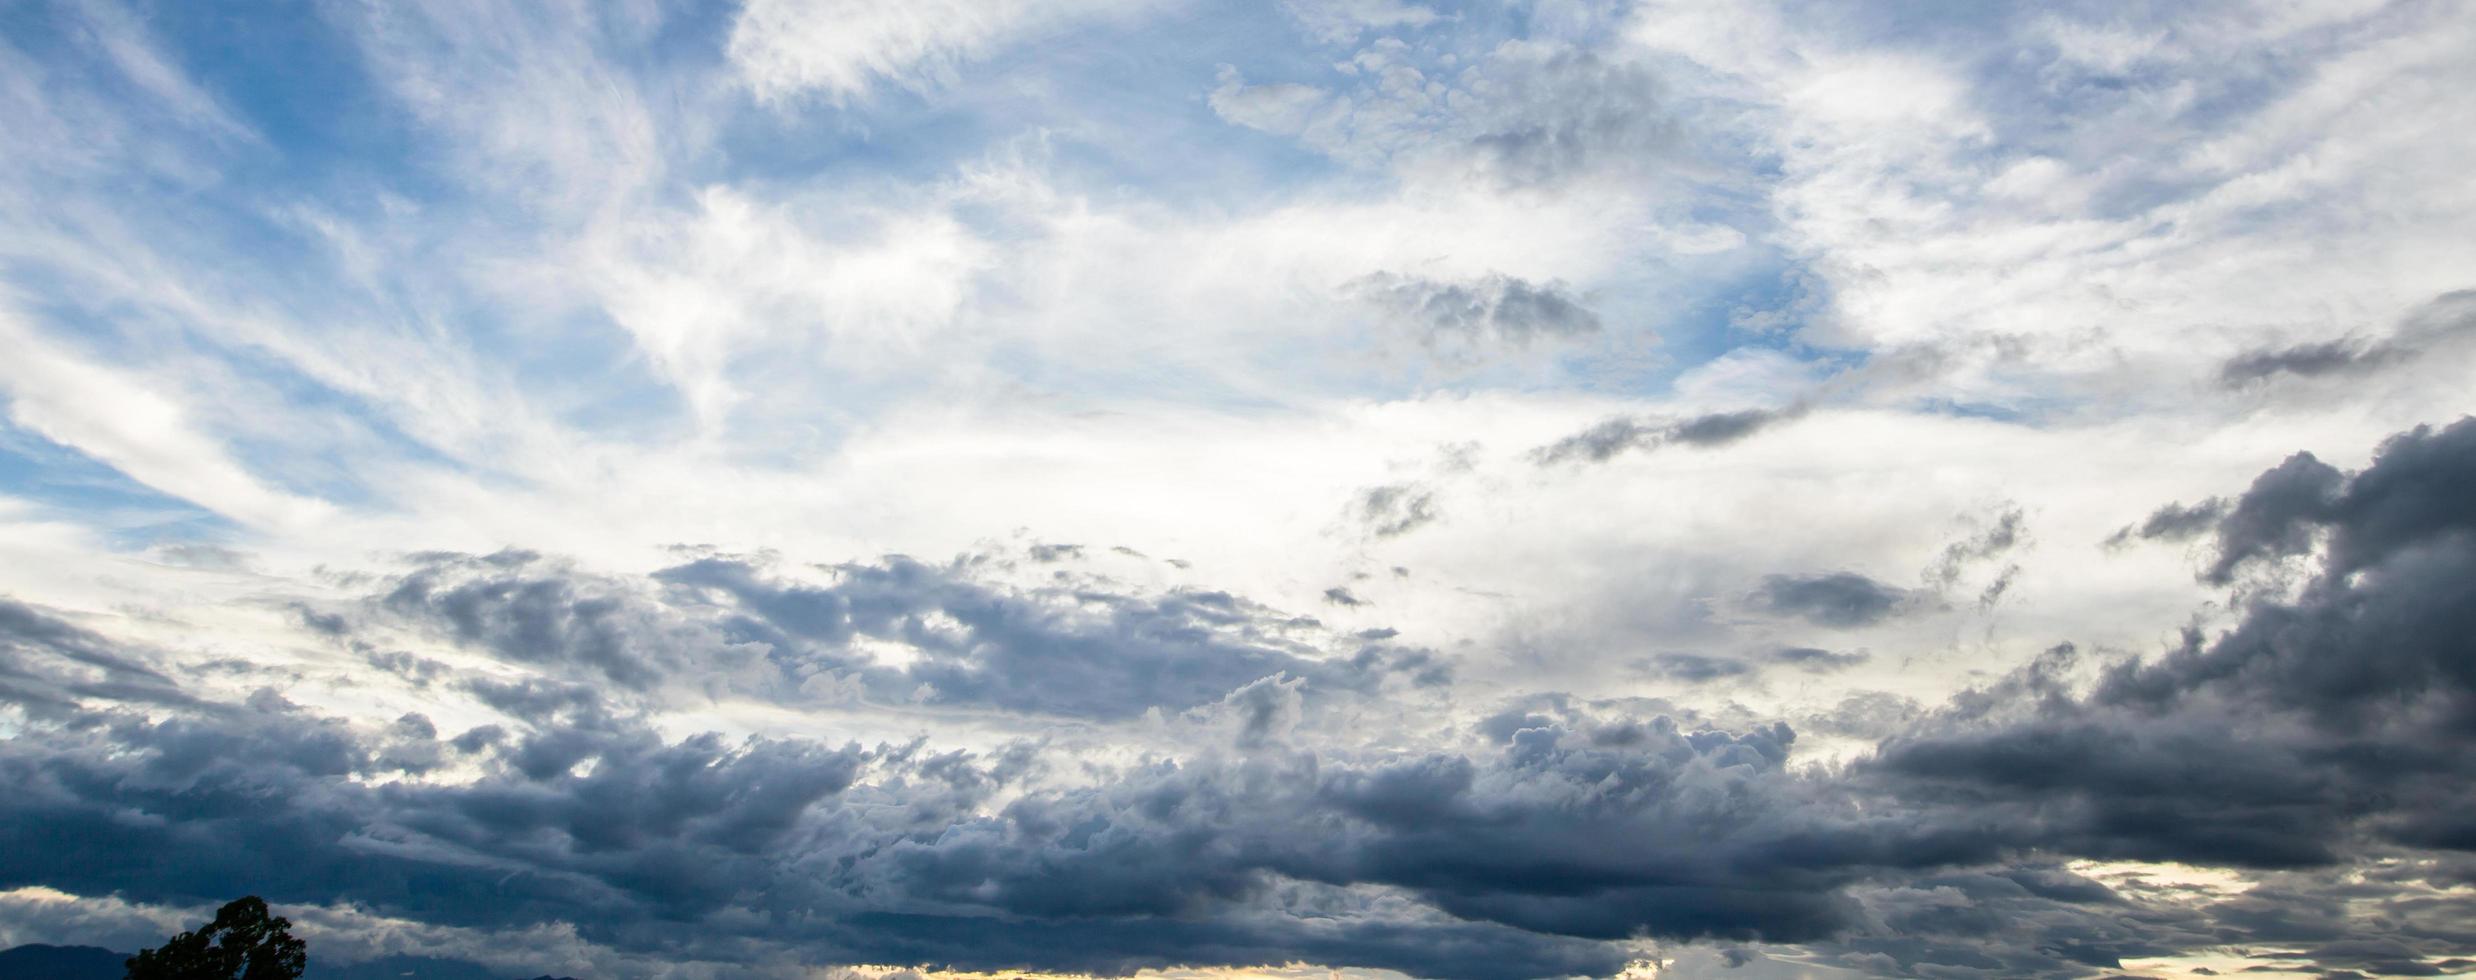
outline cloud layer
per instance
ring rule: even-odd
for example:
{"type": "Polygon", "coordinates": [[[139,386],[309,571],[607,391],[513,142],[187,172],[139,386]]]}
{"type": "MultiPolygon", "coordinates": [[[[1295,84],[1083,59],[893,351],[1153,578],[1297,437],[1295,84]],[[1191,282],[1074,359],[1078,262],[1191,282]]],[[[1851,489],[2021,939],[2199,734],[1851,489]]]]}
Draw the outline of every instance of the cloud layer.
{"type": "Polygon", "coordinates": [[[730,5],[315,5],[283,15],[150,2],[28,3],[0,20],[0,710],[0,941],[147,945],[236,894],[264,894],[339,976],[879,977],[937,970],[1310,976],[1973,977],[2454,975],[2476,969],[2469,751],[2476,734],[2474,201],[2463,191],[2476,12],[2461,2],[1941,9],[1886,4],[754,0],[730,5]]]}

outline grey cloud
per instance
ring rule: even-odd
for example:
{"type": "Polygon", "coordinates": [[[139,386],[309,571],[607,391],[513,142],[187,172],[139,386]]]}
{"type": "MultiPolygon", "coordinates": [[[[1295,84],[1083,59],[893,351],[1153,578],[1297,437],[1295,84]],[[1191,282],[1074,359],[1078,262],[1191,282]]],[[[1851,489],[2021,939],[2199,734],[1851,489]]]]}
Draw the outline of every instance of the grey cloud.
{"type": "Polygon", "coordinates": [[[1776,615],[1798,617],[1814,624],[1838,628],[1864,627],[1884,619],[1911,599],[1910,593],[1853,572],[1835,572],[1809,575],[1768,574],[1748,599],[1751,608],[1776,615]]]}
{"type": "Polygon", "coordinates": [[[2194,504],[2170,503],[2163,505],[2138,524],[2126,526],[2109,536],[2105,543],[2110,547],[2119,547],[2135,539],[2173,541],[2187,540],[2215,529],[2232,503],[2223,497],[2212,497],[2194,504]]]}
{"type": "Polygon", "coordinates": [[[378,602],[384,609],[406,620],[440,626],[453,638],[517,663],[575,666],[628,688],[644,690],[669,677],[699,667],[710,669],[718,660],[741,660],[709,634],[669,614],[615,581],[579,575],[530,553],[509,551],[486,556],[414,555],[424,566],[398,580],[378,602]]]}
{"type": "Polygon", "coordinates": [[[1755,409],[1697,416],[1671,426],[1665,434],[1669,440],[1695,446],[1719,446],[1738,441],[1779,420],[1782,413],[1755,409]]]}
{"type": "Polygon", "coordinates": [[[1600,331],[1601,319],[1560,282],[1537,283],[1499,273],[1463,280],[1441,280],[1380,271],[1354,280],[1343,286],[1344,294],[1412,330],[1422,341],[1432,346],[1446,342],[1470,343],[1484,341],[1520,346],[1542,339],[1568,338],[1600,331]]]}
{"type": "Polygon", "coordinates": [[[1613,417],[1533,452],[1532,459],[1543,466],[1574,460],[1602,462],[1631,449],[1653,449],[1672,443],[1701,447],[1717,447],[1739,441],[1765,429],[1803,415],[1807,408],[1801,403],[1781,410],[1753,409],[1705,414],[1668,422],[1624,416],[1613,417]]]}
{"type": "Polygon", "coordinates": [[[1670,155],[1680,142],[1679,129],[1665,105],[1663,87],[1646,67],[1608,58],[1594,51],[1558,45],[1508,42],[1459,79],[1476,109],[1467,116],[1478,171],[1514,186],[1556,183],[1596,171],[1635,168],[1670,155]]]}
{"type": "Polygon", "coordinates": [[[1864,653],[1840,653],[1811,647],[1790,647],[1776,650],[1769,655],[1769,659],[1776,663],[1792,666],[1810,672],[1820,673],[1853,667],[1868,661],[1870,656],[1864,653]]]}
{"type": "Polygon", "coordinates": [[[1078,559],[1084,556],[1083,546],[1072,544],[1054,544],[1036,543],[1028,547],[1027,553],[1034,562],[1049,563],[1078,559]]]}
{"type": "Polygon", "coordinates": [[[2299,453],[2258,477],[2247,491],[2233,503],[2216,527],[2217,559],[2203,576],[2213,583],[2226,584],[2239,569],[2260,559],[2301,555],[2310,549],[2312,532],[2329,510],[2344,478],[2340,472],[2307,453],[2299,453]]]}
{"type": "Polygon", "coordinates": [[[176,705],[187,704],[192,700],[163,672],[98,634],[68,622],[43,609],[0,596],[0,704],[13,704],[38,717],[72,709],[84,698],[176,705]]]}
{"type": "Polygon", "coordinates": [[[2339,377],[2370,373],[2413,361],[2428,352],[2467,340],[2476,330],[2476,290],[2445,293],[2407,316],[2388,337],[2377,339],[2350,337],[2242,352],[2222,363],[2218,379],[2224,387],[2239,388],[2262,383],[2283,375],[2302,378],[2339,377]]]}
{"type": "Polygon", "coordinates": [[[1356,498],[1349,509],[1351,517],[1379,538],[1397,537],[1434,522],[1439,516],[1432,491],[1414,482],[1370,487],[1356,498]]]}
{"type": "Polygon", "coordinates": [[[2003,555],[2022,543],[2026,538],[2025,515],[2019,507],[2006,505],[1993,521],[1982,530],[1949,544],[1926,574],[1927,580],[1936,587],[1947,589],[1957,583],[1968,566],[2003,555]]]}
{"type": "Polygon", "coordinates": [[[1543,465],[1579,458],[1595,462],[1604,461],[1624,451],[1641,446],[1655,446],[1664,440],[1667,427],[1648,424],[1630,417],[1613,417],[1534,452],[1533,459],[1543,465]]]}
{"type": "Polygon", "coordinates": [[[428,556],[428,563],[394,582],[372,609],[502,658],[576,680],[606,680],[639,697],[707,696],[728,692],[789,703],[802,703],[823,692],[900,705],[924,696],[931,704],[982,705],[1027,713],[1129,719],[1155,707],[1173,711],[1209,703],[1258,679],[1278,675],[1300,678],[1316,697],[1376,691],[1391,679],[1430,684],[1444,667],[1418,651],[1341,636],[1313,621],[1218,591],[1123,594],[1102,581],[1068,576],[1034,588],[1003,585],[979,577],[971,558],[937,567],[901,557],[831,567],[830,585],[788,581],[745,559],[711,556],[637,578],[594,575],[535,557],[428,556]],[[890,667],[855,645],[861,639],[899,643],[917,653],[908,664],[890,667]]]}
{"type": "Polygon", "coordinates": [[[1924,714],[1924,707],[1913,699],[1887,692],[1864,691],[1846,696],[1829,709],[1807,715],[1799,721],[1802,726],[1822,734],[1874,740],[1888,736],[1904,729],[1924,714]]]}
{"type": "Polygon", "coordinates": [[[1757,670],[1755,665],[1744,661],[1684,653],[1669,653],[1655,656],[1641,662],[1638,666],[1647,673],[1660,677],[1696,684],[1751,675],[1757,670]]]}
{"type": "Polygon", "coordinates": [[[2232,387],[2260,381],[2280,374],[2313,377],[2370,370],[2399,358],[2405,352],[2390,345],[2349,338],[2338,340],[2247,352],[2225,361],[2220,370],[2220,383],[2232,387]]]}
{"type": "Polygon", "coordinates": [[[340,903],[428,922],[502,929],[568,921],[590,942],[726,962],[768,956],[1119,972],[1148,966],[1281,963],[1300,957],[1446,977],[1613,973],[1626,960],[1626,935],[1823,936],[1856,911],[1829,891],[1853,873],[1802,835],[1855,836],[1872,855],[1904,850],[1902,828],[1844,812],[1745,824],[1743,803],[1770,799],[1782,817],[1800,808],[1783,726],[1730,734],[1571,706],[1542,710],[1474,753],[1313,754],[1278,749],[1305,707],[1297,680],[1263,680],[1228,696],[1215,711],[1232,719],[1248,757],[1136,763],[1087,788],[1030,790],[992,812],[987,801],[1026,768],[1022,758],[699,735],[668,741],[579,686],[475,683],[494,703],[527,713],[521,731],[452,747],[475,756],[482,775],[468,782],[404,783],[375,780],[412,748],[448,751],[425,718],[360,729],[262,695],[245,704],[166,722],[106,711],[0,745],[0,772],[14,789],[0,804],[0,879],[153,902],[199,902],[243,882],[279,903],[340,903]],[[1413,908],[1363,889],[1372,884],[1417,897],[1413,908]]]}
{"type": "Polygon", "coordinates": [[[1636,662],[1636,669],[1653,676],[1695,684],[1752,676],[1767,666],[1789,667],[1810,673],[1823,673],[1847,668],[1866,662],[1870,657],[1862,653],[1839,653],[1811,647],[1789,647],[1772,650],[1748,659],[1720,657],[1688,653],[1668,653],[1652,656],[1636,662]]]}

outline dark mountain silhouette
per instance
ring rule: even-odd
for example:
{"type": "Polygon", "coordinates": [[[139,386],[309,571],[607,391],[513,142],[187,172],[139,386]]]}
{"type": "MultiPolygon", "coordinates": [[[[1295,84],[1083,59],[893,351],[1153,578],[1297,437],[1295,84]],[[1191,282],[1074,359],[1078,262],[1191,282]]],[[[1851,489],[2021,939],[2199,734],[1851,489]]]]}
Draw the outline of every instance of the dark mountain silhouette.
{"type": "Polygon", "coordinates": [[[91,946],[57,946],[41,944],[27,944],[0,951],[0,980],[122,980],[128,954],[91,946]]]}

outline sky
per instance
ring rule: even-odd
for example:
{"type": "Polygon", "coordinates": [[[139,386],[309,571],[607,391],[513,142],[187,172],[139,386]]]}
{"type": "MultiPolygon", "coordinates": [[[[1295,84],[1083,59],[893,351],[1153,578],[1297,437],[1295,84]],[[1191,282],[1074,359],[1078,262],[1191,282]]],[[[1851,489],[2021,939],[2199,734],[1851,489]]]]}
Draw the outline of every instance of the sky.
{"type": "Polygon", "coordinates": [[[149,946],[239,894],[262,894],[309,939],[313,976],[869,979],[969,973],[1378,978],[2336,977],[2476,974],[2476,107],[2476,7],[2463,0],[2200,0],[2179,4],[1597,0],[753,0],[0,2],[0,942],[149,946]]]}

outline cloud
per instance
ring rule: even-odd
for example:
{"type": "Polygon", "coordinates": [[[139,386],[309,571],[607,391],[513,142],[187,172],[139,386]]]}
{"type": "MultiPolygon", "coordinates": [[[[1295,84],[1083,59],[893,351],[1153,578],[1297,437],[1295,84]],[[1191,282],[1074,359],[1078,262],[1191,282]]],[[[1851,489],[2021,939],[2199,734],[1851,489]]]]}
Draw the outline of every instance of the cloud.
{"type": "Polygon", "coordinates": [[[1281,9],[1311,37],[1326,44],[1344,44],[1354,41],[1365,31],[1426,27],[1445,18],[1426,5],[1395,0],[1283,0],[1281,9]]]}
{"type": "Polygon", "coordinates": [[[2346,475],[2300,455],[2265,473],[2220,521],[2221,556],[2209,574],[2222,582],[2244,565],[2318,550],[2318,568],[2297,595],[2251,598],[2234,627],[2213,639],[2191,630],[2180,647],[2158,658],[2110,665],[2088,693],[2075,696],[2060,684],[2074,657],[2065,649],[1981,695],[1962,698],[1936,720],[1887,743],[1875,764],[1883,771],[2017,815],[2044,846],[2085,855],[2265,867],[2313,867],[2345,861],[2362,841],[2440,848],[2467,847],[2463,762],[2445,749],[2476,717],[2476,679],[2463,669],[2476,561],[2476,513],[2457,490],[2476,463],[2476,419],[2441,428],[2420,427],[2387,440],[2367,469],[2346,475]]]}
{"type": "Polygon", "coordinates": [[[1812,647],[1782,647],[1744,660],[1689,653],[1669,653],[1656,655],[1637,662],[1637,668],[1652,676],[1693,684],[1752,677],[1766,666],[1783,666],[1814,674],[1830,673],[1866,663],[1872,658],[1864,653],[1840,653],[1812,647]]]}
{"type": "Polygon", "coordinates": [[[1564,339],[1600,331],[1600,319],[1561,283],[1535,283],[1498,273],[1467,281],[1443,281],[1379,271],[1344,285],[1343,292],[1395,322],[1405,325],[1427,345],[1497,343],[1523,347],[1537,340],[1564,339]]]}
{"type": "Polygon", "coordinates": [[[1641,667],[1649,674],[1690,684],[1698,684],[1750,675],[1756,671],[1755,665],[1742,661],[1685,653],[1669,653],[1655,656],[1641,663],[1641,667]]]}
{"type": "Polygon", "coordinates": [[[1872,658],[1864,652],[1842,653],[1812,647],[1785,647],[1774,651],[1768,656],[1774,662],[1794,667],[1812,673],[1823,673],[1844,669],[1865,663],[1872,658]]]}
{"type": "Polygon", "coordinates": [[[2176,541],[2187,540],[2216,528],[2232,503],[2224,498],[2212,497],[2194,504],[2170,503],[2163,505],[2138,524],[2125,526],[2108,537],[2105,543],[2111,547],[2121,546],[2134,539],[2176,541]]]}
{"type": "Polygon", "coordinates": [[[2330,508],[2344,478],[2342,473],[2306,452],[2293,455],[2277,467],[2261,474],[2216,524],[2217,559],[2203,577],[2216,584],[2226,584],[2240,568],[2259,559],[2301,555],[2311,548],[2313,524],[2330,508]]]}
{"type": "MultiPolygon", "coordinates": [[[[1537,696],[1401,745],[1325,741],[1331,663],[1303,656],[1140,724],[1187,735],[1178,755],[1089,755],[1027,743],[976,753],[786,737],[659,734],[630,687],[466,674],[455,684],[504,720],[451,735],[422,714],[355,723],[261,691],[235,701],[145,701],[146,691],[84,690],[1,747],[0,839],[12,874],[75,893],[195,903],[244,874],[280,903],[344,904],[455,928],[573,922],[590,943],[645,954],[652,922],[733,923],[672,953],[733,963],[804,954],[991,968],[1122,969],[1317,959],[1451,977],[1619,969],[1637,938],[1800,945],[1819,961],[1890,974],[1955,963],[1986,974],[2053,975],[2269,936],[2332,968],[2430,964],[2446,934],[2407,924],[2342,944],[2293,923],[2365,855],[2465,851],[2468,767],[2449,747],[2476,715],[2476,687],[2460,668],[2476,570],[2476,515],[2458,492],[2476,455],[2476,419],[2401,433],[2307,508],[2230,509],[2221,533],[2283,541],[2274,518],[2311,524],[2318,569],[2299,593],[2250,598],[2231,629],[2156,658],[2105,665],[2085,687],[2070,645],[1927,713],[1895,694],[1852,695],[1804,724],[1880,745],[1840,769],[1792,765],[1798,732],[1778,721],[1715,724],[1653,701],[1537,696]],[[2056,860],[2171,861],[2305,877],[2214,904],[2056,860]],[[288,856],[278,867],[244,866],[270,848],[288,856]]],[[[661,609],[680,622],[725,622],[772,647],[934,630],[930,609],[976,632],[942,656],[992,675],[977,704],[1122,717],[1155,675],[1202,674],[1176,659],[1192,648],[1257,669],[1236,639],[1274,615],[1226,596],[1086,597],[1112,617],[1084,620],[963,573],[905,562],[842,566],[831,584],[797,584],[742,560],[710,556],[634,583],[604,578],[542,592],[529,583],[583,578],[535,555],[435,555],[372,602],[426,575],[416,614],[476,624],[466,642],[490,651],[528,636],[560,654],[520,662],[607,682],[600,638],[689,635],[631,627],[661,609]],[[1034,686],[1051,674],[1106,697],[1082,703],[1034,686]],[[641,608],[595,620],[568,608],[608,601],[641,608]],[[1169,616],[1171,631],[1092,629],[1169,616]],[[1080,651],[1097,634],[1126,645],[1080,651]]],[[[1875,623],[1903,600],[1900,591],[1851,573],[1767,578],[1764,608],[1830,625],[1875,623]]],[[[1666,654],[1647,666],[1690,683],[1747,675],[1759,665],[1855,670],[1863,656],[1792,647],[1749,659],[1666,654]]],[[[105,666],[129,661],[108,638],[21,612],[17,653],[105,666]]],[[[2443,864],[2395,864],[2399,902],[2450,884],[2443,864]]],[[[670,655],[636,654],[628,662],[662,670],[670,655]]],[[[2283,493],[2285,465],[2255,487],[2283,493]]]]}
{"type": "Polygon", "coordinates": [[[1361,493],[1350,508],[1351,516],[1378,538],[1397,537],[1434,522],[1440,516],[1434,504],[1434,493],[1421,484],[1406,483],[1369,487],[1361,493]]]}
{"type": "MultiPolygon", "coordinates": [[[[199,716],[157,722],[112,710],[0,749],[0,767],[21,790],[0,806],[12,870],[78,893],[114,892],[138,901],[197,901],[242,874],[279,904],[352,902],[372,912],[470,928],[572,920],[590,941],[643,951],[651,923],[745,908],[807,915],[743,920],[747,936],[691,941],[674,952],[691,957],[749,953],[746,939],[861,959],[1115,971],[1143,965],[1276,962],[1301,954],[1455,978],[1498,975],[1508,964],[1607,973],[1625,960],[1621,949],[1558,935],[1612,938],[1642,926],[1670,934],[1812,932],[1843,913],[1757,843],[1776,832],[1728,828],[1711,808],[1647,808],[1639,794],[1666,785],[1689,798],[1754,791],[1784,779],[1786,729],[1732,735],[1570,710],[1471,757],[1271,758],[1263,769],[1232,759],[1137,765],[1096,789],[1032,792],[985,816],[973,809],[1020,767],[1007,759],[704,734],[668,741],[581,688],[503,692],[523,731],[494,742],[445,744],[418,718],[379,732],[306,711],[267,692],[199,716]],[[419,742],[480,772],[454,782],[394,780],[385,744],[419,742]],[[1280,880],[1307,883],[1325,925],[1236,913],[1235,902],[1281,901],[1280,880]],[[1654,830],[1613,862],[1536,831],[1654,830]],[[1461,922],[1411,916],[1353,890],[1384,882],[1456,912],[1461,922]],[[1577,893],[1619,898],[1629,911],[1553,926],[1577,893]],[[1715,866],[1665,840],[1742,840],[1742,860],[1715,866]],[[1575,813],[1549,801],[1575,791],[1610,794],[1603,813],[1575,813]],[[1014,917],[982,943],[954,944],[953,929],[988,930],[990,913],[1014,917]],[[139,811],[160,819],[121,824],[99,817],[139,811]],[[1189,910],[1167,927],[1156,914],[1189,910]]],[[[1236,720],[1240,746],[1268,749],[1301,715],[1299,681],[1269,679],[1232,692],[1213,712],[1236,720]]]]}
{"type": "Polygon", "coordinates": [[[1390,681],[1425,683],[1441,666],[1411,649],[1335,635],[1310,618],[1288,615],[1223,591],[1183,590],[1154,594],[1113,591],[1102,581],[1082,580],[1024,588],[976,579],[971,560],[938,567],[903,558],[835,566],[828,585],[778,579],[761,565],[735,557],[708,557],[636,578],[591,575],[530,553],[503,552],[487,556],[433,555],[371,600],[372,611],[500,658],[580,681],[606,681],[658,701],[729,693],[791,704],[846,697],[886,704],[984,705],[1021,712],[1118,719],[1210,703],[1254,681],[1280,674],[1297,679],[1318,696],[1374,692],[1390,681]],[[905,652],[899,664],[876,655],[890,646],[905,652]]]}
{"type": "Polygon", "coordinates": [[[1840,628],[1864,627],[1879,622],[1912,600],[1909,592],[1849,571],[1806,575],[1773,574],[1764,577],[1759,587],[1747,598],[1751,608],[1775,615],[1796,617],[1818,625],[1840,628]]]}
{"type": "Polygon", "coordinates": [[[1994,558],[2021,544],[2025,534],[2025,515],[2017,506],[2007,506],[2001,510],[1990,525],[1966,538],[1947,545],[1942,554],[1927,572],[1927,581],[1947,589],[1956,583],[1968,565],[1994,558]]]}
{"type": "Polygon", "coordinates": [[[924,2],[872,0],[756,0],[742,8],[731,29],[726,51],[742,79],[761,100],[782,101],[812,91],[838,103],[857,98],[882,81],[921,90],[952,79],[963,64],[1034,33],[1082,20],[1129,14],[1150,5],[1144,0],[928,0],[924,2]]]}
{"type": "Polygon", "coordinates": [[[2226,362],[2219,373],[2221,382],[2229,386],[2239,386],[2281,374],[2311,377],[2368,370],[2391,360],[2398,355],[2391,348],[2350,339],[2344,339],[2240,354],[2226,362]]]}
{"type": "Polygon", "coordinates": [[[234,460],[221,441],[202,429],[174,387],[82,356],[38,334],[0,299],[0,337],[16,354],[0,371],[0,392],[8,395],[7,415],[13,423],[104,462],[138,482],[237,521],[272,529],[307,525],[333,510],[326,502],[289,493],[268,484],[234,460]]]}
{"type": "Polygon", "coordinates": [[[47,611],[0,596],[0,649],[9,655],[0,662],[0,701],[39,717],[60,715],[73,709],[82,699],[93,698],[168,705],[187,705],[192,701],[169,676],[147,662],[148,658],[126,652],[99,635],[61,619],[47,611]]]}
{"type": "Polygon", "coordinates": [[[1209,102],[1230,123],[1297,139],[1314,150],[1353,164],[1502,188],[1553,187],[1614,175],[1642,175],[1674,156],[1682,140],[1664,89],[1649,67],[1623,53],[1547,39],[1506,40],[1465,65],[1427,60],[1429,54],[1390,37],[1363,46],[1343,68],[1359,84],[1345,93],[1292,83],[1250,87],[1235,69],[1223,70],[1209,102]]]}
{"type": "Polygon", "coordinates": [[[2476,293],[2458,291],[2442,295],[2406,317],[2392,337],[2376,340],[2351,337],[2245,351],[2230,358],[2220,367],[2219,380],[2223,386],[2239,388],[2287,375],[2303,378],[2337,377],[2365,374],[2420,358],[2432,349],[2464,341],[2476,325],[2476,293]]]}
{"type": "Polygon", "coordinates": [[[1014,972],[1241,966],[1299,975],[1353,967],[1452,977],[1639,974],[2063,977],[2213,970],[2454,972],[2471,951],[2465,492],[2471,200],[2461,191],[2475,22],[2448,3],[1994,13],[1790,4],[1560,3],[755,0],[746,4],[324,5],[302,18],[34,0],[0,37],[0,347],[0,785],[0,937],[148,943],[242,890],[275,896],[334,969],[474,964],[494,976],[796,976],[862,961],[1014,972]],[[2037,548],[2109,536],[2192,548],[2037,548]]]}
{"type": "Polygon", "coordinates": [[[1803,416],[1806,410],[1802,403],[1781,410],[1751,409],[1703,414],[1669,422],[1626,416],[1613,417],[1534,451],[1531,458],[1542,465],[1578,460],[1600,463],[1633,449],[1651,450],[1671,444],[1710,448],[1731,444],[1777,424],[1803,416]]]}

